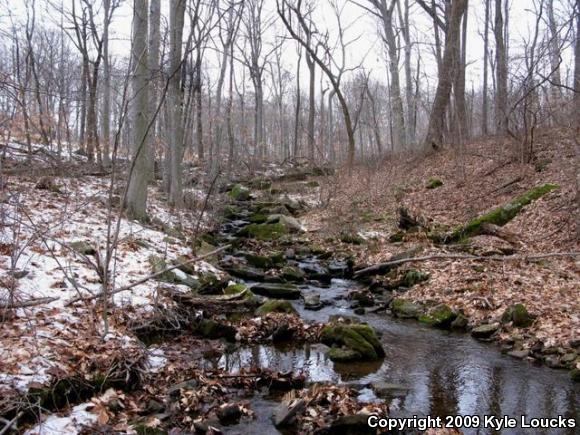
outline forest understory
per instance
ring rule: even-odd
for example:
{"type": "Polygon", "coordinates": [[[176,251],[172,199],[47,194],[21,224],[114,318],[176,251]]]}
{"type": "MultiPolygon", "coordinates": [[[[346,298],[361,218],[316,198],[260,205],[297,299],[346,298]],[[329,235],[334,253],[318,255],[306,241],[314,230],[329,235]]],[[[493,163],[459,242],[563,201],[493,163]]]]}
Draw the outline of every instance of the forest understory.
{"type": "MultiPolygon", "coordinates": [[[[26,434],[87,433],[242,433],[275,431],[274,426],[284,433],[375,433],[365,424],[368,414],[388,415],[394,386],[382,383],[315,382],[303,366],[285,370],[241,362],[234,372],[222,361],[250,346],[313,346],[346,381],[353,366],[367,374],[379,369],[390,342],[366,323],[369,315],[378,323],[401,317],[442,330],[437,334],[468,334],[523,362],[568,370],[571,383],[580,379],[579,250],[573,137],[566,130],[552,130],[536,139],[536,161],[522,165],[509,152],[504,140],[492,138],[467,145],[461,154],[449,149],[428,156],[406,154],[387,158],[374,166],[356,166],[351,173],[291,162],[237,175],[236,181],[215,193],[185,185],[186,208],[168,209],[159,180],[149,188],[148,224],[117,217],[124,184],[122,175],[111,187],[109,174],[100,174],[80,159],[47,177],[46,156],[36,156],[24,172],[17,144],[5,153],[2,198],[2,306],[0,372],[0,410],[6,431],[26,434]],[[524,205],[508,222],[497,221],[455,238],[456,229],[548,183],[552,187],[524,205]],[[102,298],[104,256],[118,223],[119,232],[113,255],[108,298],[102,298]],[[340,309],[325,320],[304,315],[340,309]],[[360,400],[364,388],[372,390],[372,401],[360,400]],[[331,293],[336,286],[344,286],[344,293],[331,293]]],[[[207,175],[191,164],[186,171],[190,180],[201,180],[207,175]]],[[[455,429],[438,429],[427,433],[460,433],[455,429]]]]}

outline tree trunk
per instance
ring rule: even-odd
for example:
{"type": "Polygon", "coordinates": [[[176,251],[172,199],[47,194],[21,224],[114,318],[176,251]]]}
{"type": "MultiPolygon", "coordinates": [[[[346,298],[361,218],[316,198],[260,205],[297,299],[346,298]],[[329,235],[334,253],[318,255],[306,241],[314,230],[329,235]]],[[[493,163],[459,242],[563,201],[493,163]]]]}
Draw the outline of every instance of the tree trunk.
{"type": "Polygon", "coordinates": [[[483,61],[484,65],[483,74],[482,103],[481,135],[486,136],[488,133],[488,74],[489,52],[489,31],[490,9],[490,0],[485,0],[485,6],[484,39],[484,57],[483,61]]]}
{"type": "Polygon", "coordinates": [[[453,0],[450,9],[450,16],[448,22],[448,26],[442,63],[438,76],[438,84],[434,101],[429,120],[427,135],[425,141],[425,147],[437,150],[442,146],[444,139],[445,116],[449,103],[454,74],[453,73],[453,68],[455,61],[457,42],[460,37],[460,32],[461,20],[467,5],[467,0],[453,0]]]}
{"type": "Polygon", "coordinates": [[[308,128],[308,156],[311,162],[315,161],[314,160],[315,138],[314,131],[315,113],[316,109],[315,104],[315,64],[311,57],[307,55],[306,57],[306,61],[309,71],[309,105],[308,128]]]}
{"type": "Polygon", "coordinates": [[[548,24],[550,31],[549,52],[551,69],[552,73],[550,77],[551,81],[551,108],[553,119],[557,125],[560,121],[561,88],[560,57],[560,41],[557,22],[556,21],[554,13],[553,0],[548,0],[546,4],[548,15],[548,24]]]}
{"type": "Polygon", "coordinates": [[[205,154],[203,138],[203,130],[202,107],[202,83],[201,70],[202,66],[201,47],[198,47],[196,58],[195,67],[196,74],[195,79],[195,92],[196,114],[196,134],[198,153],[200,159],[203,160],[205,154]]]}
{"type": "Polygon", "coordinates": [[[169,151],[169,203],[174,206],[180,206],[182,202],[182,170],[183,146],[183,135],[184,135],[182,118],[183,112],[182,107],[183,101],[181,88],[182,70],[182,45],[185,9],[186,5],[186,0],[172,0],[171,4],[169,30],[170,28],[170,53],[169,57],[170,67],[170,76],[168,86],[168,102],[170,106],[169,115],[170,136],[169,151]]]}
{"type": "Polygon", "coordinates": [[[146,43],[148,26],[148,13],[147,0],[134,0],[133,13],[133,28],[131,58],[131,63],[133,71],[132,78],[132,111],[131,115],[133,123],[132,152],[132,164],[125,202],[125,206],[130,217],[141,220],[145,220],[147,216],[146,210],[147,196],[147,155],[148,151],[147,146],[148,110],[148,56],[146,43]]]}
{"type": "Polygon", "coordinates": [[[150,80],[149,114],[152,124],[148,137],[150,153],[148,154],[147,168],[148,175],[151,182],[155,179],[155,161],[156,157],[155,144],[157,118],[156,114],[158,102],[158,88],[160,68],[160,30],[161,8],[160,0],[151,0],[149,21],[150,25],[149,32],[149,54],[148,65],[150,80]]]}
{"type": "Polygon", "coordinates": [[[496,130],[497,134],[503,135],[507,134],[508,128],[507,94],[508,90],[507,81],[507,54],[504,33],[504,26],[502,6],[502,0],[495,0],[495,24],[494,33],[496,45],[496,84],[497,88],[496,101],[496,130]]]}
{"type": "Polygon", "coordinates": [[[299,127],[300,123],[301,101],[300,71],[302,53],[302,49],[300,47],[298,51],[298,56],[296,76],[296,98],[295,113],[294,132],[293,155],[295,158],[298,154],[299,150],[299,127]]]}

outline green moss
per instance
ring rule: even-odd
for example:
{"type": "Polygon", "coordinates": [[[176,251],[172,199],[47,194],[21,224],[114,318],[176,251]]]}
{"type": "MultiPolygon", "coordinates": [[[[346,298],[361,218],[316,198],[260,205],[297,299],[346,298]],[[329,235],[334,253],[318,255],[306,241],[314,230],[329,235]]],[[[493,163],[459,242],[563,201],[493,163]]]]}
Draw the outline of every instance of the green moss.
{"type": "Polygon", "coordinates": [[[502,316],[501,320],[503,323],[512,322],[514,326],[519,327],[529,327],[533,323],[533,319],[528,312],[526,308],[523,304],[519,303],[511,306],[506,309],[502,316]]]}
{"type": "Polygon", "coordinates": [[[245,290],[248,287],[244,284],[233,284],[226,287],[222,292],[226,295],[233,295],[238,294],[245,290]]]}
{"type": "Polygon", "coordinates": [[[340,363],[347,363],[355,361],[360,360],[361,356],[359,353],[351,349],[334,347],[327,352],[327,355],[332,361],[340,363]]]}
{"type": "Polygon", "coordinates": [[[346,232],[341,234],[340,239],[343,243],[353,244],[356,245],[360,245],[364,243],[364,239],[357,234],[355,233],[348,233],[346,232]]]}
{"type": "Polygon", "coordinates": [[[508,203],[474,219],[464,226],[455,229],[449,236],[445,238],[447,242],[455,242],[465,238],[479,234],[481,230],[482,225],[486,223],[502,226],[506,224],[510,221],[520,212],[523,207],[540,198],[546,194],[558,188],[559,185],[547,183],[536,187],[508,203]]]}
{"type": "Polygon", "coordinates": [[[259,307],[256,311],[256,313],[261,315],[269,313],[274,313],[296,314],[297,312],[289,301],[283,300],[272,299],[267,301],[259,307]]]}
{"type": "Polygon", "coordinates": [[[570,371],[570,378],[575,382],[580,382],[580,369],[575,368],[570,371]]]}
{"type": "Polygon", "coordinates": [[[263,269],[267,269],[271,268],[273,264],[270,257],[251,253],[246,253],[245,257],[248,263],[252,266],[263,269]]]}
{"type": "Polygon", "coordinates": [[[404,318],[418,318],[421,311],[418,305],[404,299],[400,298],[395,298],[392,302],[391,306],[391,310],[397,317],[404,318]]]}
{"type": "Polygon", "coordinates": [[[263,214],[259,213],[252,213],[254,214],[250,215],[249,220],[251,223],[255,223],[260,224],[266,222],[267,218],[267,216],[263,214]]]}
{"type": "Polygon", "coordinates": [[[249,199],[250,197],[250,190],[240,184],[235,184],[232,188],[229,193],[229,196],[233,199],[239,201],[245,201],[249,199]]]}
{"type": "Polygon", "coordinates": [[[306,184],[308,187],[315,188],[320,186],[320,184],[319,182],[315,180],[310,180],[312,181],[308,181],[306,184]]]}
{"type": "Polygon", "coordinates": [[[282,272],[282,278],[287,281],[295,282],[299,282],[303,281],[305,277],[305,273],[300,269],[296,267],[291,266],[287,266],[282,269],[281,274],[282,272]]]}
{"type": "Polygon", "coordinates": [[[443,185],[443,183],[440,179],[436,178],[430,178],[426,186],[427,189],[434,189],[439,187],[443,185]]]}
{"type": "Polygon", "coordinates": [[[456,319],[457,315],[450,307],[444,304],[442,304],[435,307],[426,314],[421,315],[418,320],[421,322],[435,327],[444,328],[450,327],[452,322],[456,319]]]}
{"type": "Polygon", "coordinates": [[[324,328],[321,334],[321,342],[329,346],[335,346],[339,348],[343,348],[343,353],[336,350],[332,353],[329,352],[328,356],[332,359],[334,354],[335,357],[341,357],[345,355],[345,351],[348,350],[348,357],[350,361],[356,353],[357,359],[370,360],[376,360],[384,355],[384,350],[373,329],[369,325],[355,324],[348,325],[329,325],[324,328]]]}
{"type": "Polygon", "coordinates": [[[407,271],[401,281],[401,285],[407,287],[411,287],[421,282],[428,280],[430,274],[417,270],[412,269],[407,271]]]}
{"type": "MultiPolygon", "coordinates": [[[[149,256],[148,261],[151,267],[151,272],[155,274],[160,272],[167,268],[167,263],[162,257],[154,255],[149,256]]],[[[162,274],[155,279],[169,283],[176,283],[177,279],[175,275],[172,271],[167,271],[162,274]]]]}
{"type": "Polygon", "coordinates": [[[260,240],[271,240],[276,239],[288,232],[285,226],[279,223],[274,224],[251,224],[247,226],[240,231],[240,235],[254,238],[260,240]]]}

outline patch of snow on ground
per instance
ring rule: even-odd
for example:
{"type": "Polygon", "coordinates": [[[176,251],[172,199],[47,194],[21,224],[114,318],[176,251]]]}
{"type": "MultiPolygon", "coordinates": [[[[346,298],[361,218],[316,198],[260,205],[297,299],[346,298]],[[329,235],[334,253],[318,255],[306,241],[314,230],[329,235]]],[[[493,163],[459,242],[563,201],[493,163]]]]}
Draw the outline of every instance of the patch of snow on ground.
{"type": "Polygon", "coordinates": [[[167,359],[163,350],[155,347],[151,347],[148,351],[148,356],[147,365],[148,371],[152,373],[156,373],[160,371],[167,363],[167,359]]]}
{"type": "Polygon", "coordinates": [[[97,416],[87,410],[95,405],[89,402],[74,407],[69,415],[61,417],[56,415],[51,415],[43,422],[25,432],[25,435],[75,435],[79,434],[83,426],[89,426],[93,424],[97,421],[97,416]]]}

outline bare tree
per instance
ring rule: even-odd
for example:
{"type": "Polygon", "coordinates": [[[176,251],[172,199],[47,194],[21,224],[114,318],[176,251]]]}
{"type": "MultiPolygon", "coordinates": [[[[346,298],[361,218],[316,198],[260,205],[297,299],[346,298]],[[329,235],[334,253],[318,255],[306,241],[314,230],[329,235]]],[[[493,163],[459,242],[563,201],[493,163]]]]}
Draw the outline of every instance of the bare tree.
{"type": "Polygon", "coordinates": [[[131,116],[133,124],[132,149],[132,169],[130,173],[125,201],[125,207],[129,215],[136,219],[143,220],[147,218],[147,184],[148,179],[147,168],[147,155],[150,151],[148,147],[147,135],[149,127],[149,99],[147,81],[148,83],[148,54],[146,41],[148,32],[148,0],[134,0],[133,7],[133,21],[131,54],[132,82],[132,107],[131,116]]]}
{"type": "Polygon", "coordinates": [[[495,0],[495,13],[494,32],[496,47],[496,83],[497,91],[495,100],[496,122],[496,132],[500,134],[506,134],[508,130],[508,103],[507,99],[508,87],[507,83],[508,79],[507,74],[507,50],[505,40],[505,29],[503,15],[503,5],[502,0],[495,0]]]}

